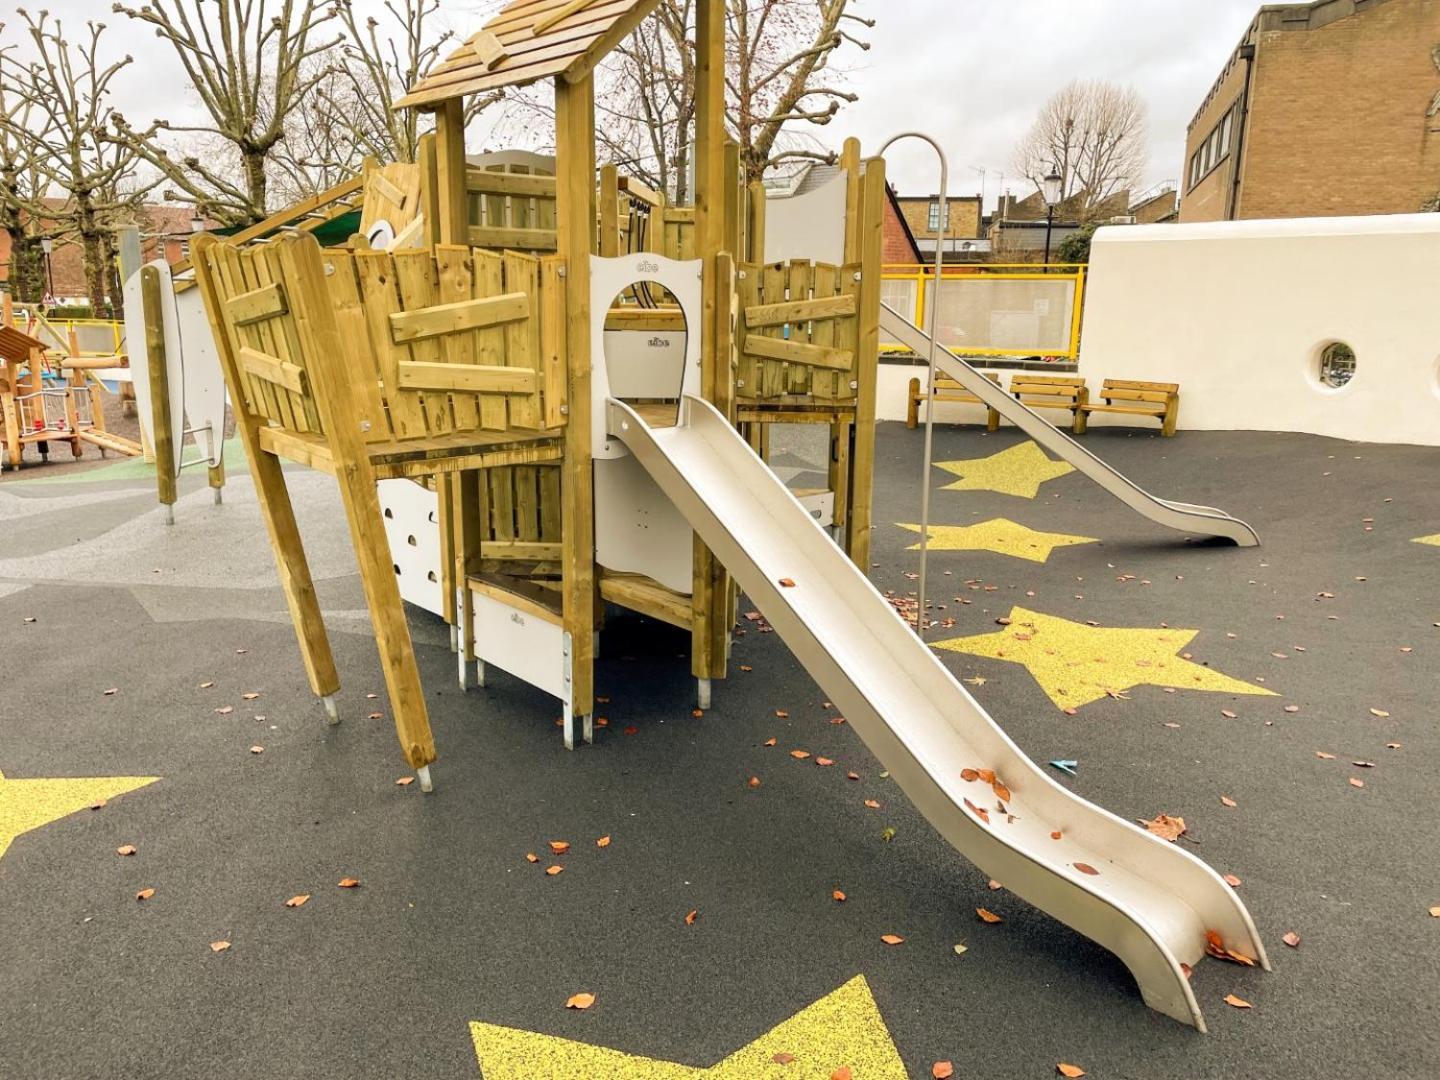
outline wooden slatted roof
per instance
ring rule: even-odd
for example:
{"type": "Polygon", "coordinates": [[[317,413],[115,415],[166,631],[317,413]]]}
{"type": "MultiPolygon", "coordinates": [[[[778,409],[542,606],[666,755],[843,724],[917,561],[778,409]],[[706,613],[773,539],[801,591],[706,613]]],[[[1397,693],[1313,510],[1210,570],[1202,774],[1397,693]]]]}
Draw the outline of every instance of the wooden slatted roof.
{"type": "Polygon", "coordinates": [[[548,77],[561,76],[572,82],[582,78],[653,10],[659,0],[513,0],[475,35],[413,86],[396,107],[433,107],[444,101],[506,86],[523,85],[548,77]]]}

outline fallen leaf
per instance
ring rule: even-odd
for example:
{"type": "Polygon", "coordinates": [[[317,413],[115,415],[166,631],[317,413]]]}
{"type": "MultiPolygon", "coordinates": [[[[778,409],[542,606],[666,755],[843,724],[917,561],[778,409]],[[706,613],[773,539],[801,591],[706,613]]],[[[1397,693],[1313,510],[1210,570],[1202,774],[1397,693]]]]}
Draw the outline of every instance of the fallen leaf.
{"type": "Polygon", "coordinates": [[[899,935],[889,934],[881,935],[881,941],[890,946],[896,946],[903,943],[905,939],[899,935]]]}
{"type": "Polygon", "coordinates": [[[834,761],[831,759],[823,757],[818,757],[814,760],[817,766],[828,767],[834,765],[834,761]]]}
{"type": "Polygon", "coordinates": [[[125,856],[134,856],[137,852],[137,848],[133,845],[127,844],[117,848],[116,850],[118,855],[125,856]]]}
{"type": "Polygon", "coordinates": [[[961,779],[967,782],[974,782],[979,778],[979,774],[976,769],[967,768],[961,770],[961,779]]]}
{"type": "Polygon", "coordinates": [[[771,1059],[774,1063],[782,1065],[787,1065],[794,1061],[796,1055],[786,1052],[780,1052],[773,1055],[771,1059]]]}
{"type": "Polygon", "coordinates": [[[242,700],[251,701],[258,699],[261,695],[257,692],[247,692],[242,694],[242,700]]]}
{"type": "Polygon", "coordinates": [[[690,926],[694,924],[698,918],[698,910],[693,909],[685,915],[684,920],[685,925],[690,926]]]}
{"type": "Polygon", "coordinates": [[[1429,910],[1430,917],[1440,918],[1440,905],[1432,906],[1429,910]]]}
{"type": "Polygon", "coordinates": [[[566,1008],[570,1009],[583,1011],[591,1007],[594,1003],[596,999],[594,994],[588,993],[579,993],[570,997],[566,1003],[566,1008]]]}
{"type": "Polygon", "coordinates": [[[599,848],[607,848],[611,843],[611,836],[606,835],[596,839],[596,846],[599,848]]]}
{"type": "Polygon", "coordinates": [[[532,864],[538,863],[539,859],[538,855],[532,852],[525,855],[526,861],[532,864]]]}
{"type": "Polygon", "coordinates": [[[629,725],[623,729],[623,734],[630,736],[637,734],[639,730],[637,726],[633,725],[629,725]]]}
{"type": "Polygon", "coordinates": [[[847,779],[854,781],[859,781],[861,778],[859,774],[852,771],[847,773],[847,779]]]}
{"type": "Polygon", "coordinates": [[[1239,888],[1242,883],[1238,877],[1232,874],[1225,874],[1222,879],[1233,888],[1239,888]]]}
{"type": "Polygon", "coordinates": [[[338,883],[338,887],[343,888],[351,889],[359,887],[361,883],[358,879],[346,877],[341,879],[338,883]]]}
{"type": "Polygon", "coordinates": [[[759,778],[753,775],[748,782],[748,786],[752,788],[757,788],[762,785],[759,778]]]}
{"type": "Polygon", "coordinates": [[[1335,760],[1337,755],[1321,751],[1317,751],[1316,754],[1317,758],[1324,760],[1335,760]]]}
{"type": "Polygon", "coordinates": [[[222,940],[210,943],[210,947],[214,953],[222,952],[230,949],[232,944],[228,941],[222,940]]]}
{"type": "Polygon", "coordinates": [[[298,908],[304,905],[311,898],[311,894],[299,894],[285,901],[286,908],[298,908]]]}
{"type": "Polygon", "coordinates": [[[550,849],[554,855],[559,856],[565,855],[570,850],[570,846],[569,842],[563,841],[551,841],[549,844],[550,849]]]}
{"type": "Polygon", "coordinates": [[[953,1063],[949,1061],[937,1061],[932,1065],[931,1074],[935,1080],[947,1080],[954,1076],[954,1070],[953,1063]]]}
{"type": "Polygon", "coordinates": [[[830,1080],[853,1080],[853,1074],[852,1069],[848,1066],[843,1066],[831,1072],[830,1080]]]}
{"type": "Polygon", "coordinates": [[[847,895],[842,891],[837,889],[832,892],[832,898],[837,902],[845,902],[847,899],[847,895]]]}
{"type": "Polygon", "coordinates": [[[993,770],[981,768],[977,770],[977,776],[979,780],[985,783],[993,785],[997,779],[995,772],[993,770]]]}
{"type": "Polygon", "coordinates": [[[1301,939],[1299,935],[1292,931],[1285,933],[1282,937],[1282,941],[1288,946],[1292,948],[1298,948],[1301,943],[1301,939]]]}
{"type": "Polygon", "coordinates": [[[1006,803],[1011,802],[1011,791],[998,779],[992,783],[992,789],[997,798],[1006,803]]]}
{"type": "Polygon", "coordinates": [[[791,750],[790,756],[798,760],[803,760],[808,758],[811,756],[809,752],[802,750],[791,750]]]}
{"type": "Polygon", "coordinates": [[[880,809],[880,804],[877,800],[868,799],[864,800],[864,804],[867,808],[874,809],[880,809]]]}
{"type": "Polygon", "coordinates": [[[395,780],[395,785],[404,787],[411,785],[414,781],[414,776],[404,776],[395,780]]]}
{"type": "Polygon", "coordinates": [[[968,951],[968,947],[963,943],[958,943],[953,946],[953,950],[956,955],[962,955],[968,951]]]}
{"type": "Polygon", "coordinates": [[[1171,816],[1161,813],[1153,819],[1143,823],[1148,831],[1169,841],[1174,842],[1188,830],[1184,818],[1171,816]]]}
{"type": "Polygon", "coordinates": [[[145,888],[136,893],[136,901],[144,901],[149,899],[155,895],[155,888],[145,888]]]}
{"type": "Polygon", "coordinates": [[[93,811],[103,809],[107,804],[107,800],[102,798],[97,800],[90,804],[88,808],[93,811]]]}
{"type": "Polygon", "coordinates": [[[1391,714],[1387,711],[1375,708],[1371,708],[1369,711],[1372,715],[1378,718],[1389,718],[1391,714]]]}
{"type": "Polygon", "coordinates": [[[118,692],[118,688],[110,688],[103,691],[103,696],[115,696],[118,692]]]}
{"type": "Polygon", "coordinates": [[[1244,1000],[1233,994],[1227,994],[1223,1000],[1228,1004],[1237,1009],[1250,1009],[1254,1007],[1249,1002],[1244,1000]]]}
{"type": "Polygon", "coordinates": [[[888,826],[882,830],[881,837],[883,841],[890,842],[896,834],[896,829],[892,826],[888,826]]]}
{"type": "Polygon", "coordinates": [[[1077,862],[1073,864],[1077,870],[1088,875],[1097,876],[1101,873],[1092,866],[1086,863],[1077,862]]]}
{"type": "Polygon", "coordinates": [[[217,707],[214,711],[217,715],[228,715],[234,712],[233,706],[226,705],[228,706],[217,707]]]}
{"type": "Polygon", "coordinates": [[[1365,787],[1365,781],[1351,777],[1348,782],[1352,787],[1359,788],[1365,787]]]}
{"type": "Polygon", "coordinates": [[[782,578],[777,582],[781,587],[790,588],[795,587],[795,582],[789,578],[782,578]]]}
{"type": "Polygon", "coordinates": [[[1227,709],[1221,709],[1221,715],[1228,719],[1237,719],[1237,713],[1227,709]]]}
{"type": "Polygon", "coordinates": [[[782,710],[775,710],[775,716],[782,719],[790,717],[788,711],[782,710]]]}
{"type": "Polygon", "coordinates": [[[212,681],[207,681],[199,684],[199,689],[209,689],[214,687],[215,683],[212,681]]]}
{"type": "Polygon", "coordinates": [[[772,737],[763,743],[763,746],[768,747],[773,747],[777,745],[778,739],[772,737]]]}
{"type": "Polygon", "coordinates": [[[379,720],[384,718],[384,714],[380,712],[373,712],[367,715],[367,719],[374,720],[379,720]]]}
{"type": "Polygon", "coordinates": [[[1057,841],[1062,839],[1063,834],[1059,831],[1052,831],[1050,834],[1050,838],[1057,841]]]}
{"type": "Polygon", "coordinates": [[[1293,705],[1284,706],[1284,711],[1287,713],[1299,713],[1299,706],[1293,705]]]}
{"type": "Polygon", "coordinates": [[[1238,806],[1238,803],[1233,799],[1228,796],[1222,795],[1220,799],[1221,804],[1230,808],[1234,808],[1238,806]]]}
{"type": "Polygon", "coordinates": [[[1002,917],[982,907],[976,908],[976,913],[983,922],[990,924],[994,924],[1004,922],[1002,917]]]}
{"type": "Polygon", "coordinates": [[[547,876],[555,876],[563,872],[565,868],[560,864],[548,866],[546,872],[547,876]]]}
{"type": "Polygon", "coordinates": [[[1072,1080],[1076,1080],[1087,1075],[1085,1070],[1077,1066],[1066,1063],[1059,1063],[1056,1067],[1059,1074],[1072,1080]]]}

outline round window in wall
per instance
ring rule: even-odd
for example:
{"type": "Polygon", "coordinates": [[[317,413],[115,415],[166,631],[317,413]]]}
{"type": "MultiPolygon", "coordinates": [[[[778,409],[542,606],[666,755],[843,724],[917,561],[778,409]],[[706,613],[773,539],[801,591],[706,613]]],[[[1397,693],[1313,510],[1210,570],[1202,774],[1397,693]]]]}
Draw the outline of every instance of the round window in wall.
{"type": "Polygon", "coordinates": [[[1333,342],[1321,352],[1319,377],[1322,385],[1336,389],[1344,388],[1353,378],[1356,370],[1356,354],[1350,346],[1342,342],[1333,342]]]}

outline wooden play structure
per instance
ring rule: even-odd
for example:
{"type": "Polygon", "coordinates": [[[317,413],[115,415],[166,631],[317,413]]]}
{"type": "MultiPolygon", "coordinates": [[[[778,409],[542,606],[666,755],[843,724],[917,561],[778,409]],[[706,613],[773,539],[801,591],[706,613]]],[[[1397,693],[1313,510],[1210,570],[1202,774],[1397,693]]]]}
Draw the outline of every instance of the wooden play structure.
{"type": "Polygon", "coordinates": [[[86,443],[99,447],[102,456],[109,452],[138,457],[141,446],[106,430],[101,395],[105,392],[93,372],[123,364],[123,358],[111,357],[98,358],[82,354],[73,327],[69,332],[68,350],[62,353],[48,348],[42,339],[17,328],[10,297],[6,294],[0,314],[0,451],[0,467],[21,468],[25,446],[35,446],[46,462],[51,442],[66,442],[77,459],[86,443]]]}
{"type": "Polygon", "coordinates": [[[678,545],[670,521],[654,535],[671,541],[663,552],[633,546],[634,515],[654,513],[653,496],[625,463],[609,460],[597,381],[658,424],[673,423],[682,387],[715,406],[763,453],[772,423],[825,424],[832,447],[825,515],[854,561],[868,563],[884,167],[847,144],[846,265],[761,264],[765,208],[761,186],[743,181],[737,149],[723,137],[722,7],[702,3],[694,206],[679,206],[595,159],[593,67],[654,7],[650,0],[580,4],[517,0],[420,82],[399,105],[433,112],[437,131],[417,163],[425,246],[381,251],[362,241],[329,251],[294,230],[259,246],[199,239],[192,255],[313,687],[333,711],[338,681],[280,467],[286,459],[331,472],[340,483],[404,752],[427,788],[435,751],[405,619],[377,481],[414,480],[432,494],[439,534],[439,611],[453,628],[464,683],[494,662],[561,698],[567,746],[592,737],[594,640],[607,602],[689,629],[700,705],[708,706],[712,680],[724,678],[737,594],[725,571],[685,525],[678,545]],[[500,153],[470,164],[464,154],[463,105],[469,94],[550,79],[556,94],[556,156],[500,153]],[[592,297],[592,281],[617,283],[599,304],[592,297]]]}

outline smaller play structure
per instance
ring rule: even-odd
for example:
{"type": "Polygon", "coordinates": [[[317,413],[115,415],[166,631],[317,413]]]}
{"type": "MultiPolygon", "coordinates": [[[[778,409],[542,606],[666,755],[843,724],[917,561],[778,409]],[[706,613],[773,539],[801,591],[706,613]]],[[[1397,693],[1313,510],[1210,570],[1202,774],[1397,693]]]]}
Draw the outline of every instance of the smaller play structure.
{"type": "Polygon", "coordinates": [[[140,446],[106,429],[101,395],[107,392],[94,372],[124,364],[123,357],[99,357],[82,355],[74,327],[69,332],[67,349],[63,352],[50,348],[40,336],[18,328],[9,295],[4,296],[0,324],[0,451],[0,467],[21,468],[25,446],[35,446],[45,462],[52,442],[68,443],[75,458],[81,456],[84,443],[98,447],[103,455],[110,451],[127,456],[139,456],[140,446]]]}

